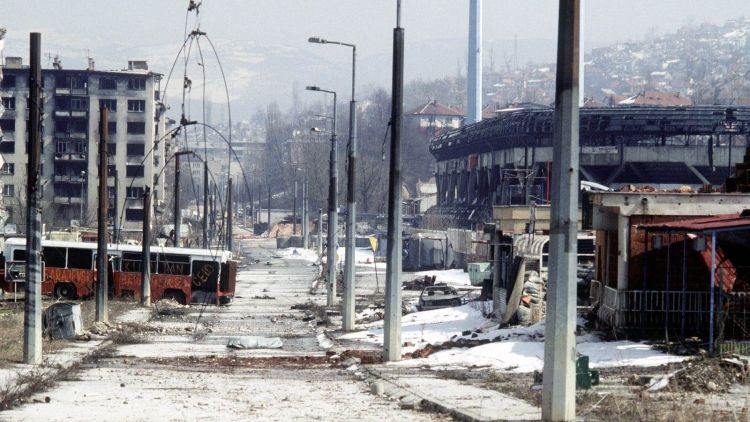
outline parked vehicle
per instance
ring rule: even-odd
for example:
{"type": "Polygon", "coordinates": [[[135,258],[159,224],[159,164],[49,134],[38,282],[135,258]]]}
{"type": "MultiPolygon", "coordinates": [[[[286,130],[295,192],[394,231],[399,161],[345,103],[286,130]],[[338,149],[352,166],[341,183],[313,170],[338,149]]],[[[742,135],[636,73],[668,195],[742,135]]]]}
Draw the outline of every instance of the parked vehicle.
{"type": "MultiPolygon", "coordinates": [[[[234,298],[237,263],[231,260],[231,252],[205,249],[194,249],[152,246],[150,261],[151,300],[170,298],[184,304],[191,302],[228,303],[234,298]]],[[[42,294],[67,299],[87,298],[94,295],[97,276],[97,244],[91,242],[42,241],[43,274],[42,279],[42,294]]],[[[142,247],[137,245],[113,244],[108,246],[108,266],[109,294],[117,298],[129,297],[140,300],[141,286],[141,269],[142,247]]],[[[11,258],[5,265],[4,283],[9,286],[11,282],[18,286],[20,272],[26,261],[25,238],[14,238],[6,240],[4,255],[11,258]]]]}
{"type": "Polygon", "coordinates": [[[421,311],[459,306],[466,303],[466,296],[459,294],[456,288],[443,284],[425,287],[421,292],[417,306],[417,310],[421,311]]]}

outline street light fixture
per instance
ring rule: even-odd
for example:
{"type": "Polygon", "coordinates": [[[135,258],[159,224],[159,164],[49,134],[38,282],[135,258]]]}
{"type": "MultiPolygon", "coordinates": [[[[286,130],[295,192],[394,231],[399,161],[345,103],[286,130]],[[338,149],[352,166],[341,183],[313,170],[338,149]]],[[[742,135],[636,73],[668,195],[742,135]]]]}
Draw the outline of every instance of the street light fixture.
{"type": "Polygon", "coordinates": [[[335,303],[336,295],[336,258],[337,240],[336,231],[338,223],[337,200],[337,170],[336,131],[336,117],[337,95],[335,91],[326,90],[316,86],[307,86],[305,90],[321,92],[333,95],[333,122],[331,134],[331,149],[329,162],[330,168],[328,207],[329,218],[328,231],[327,264],[328,268],[327,281],[327,305],[332,307],[335,303]]]}
{"type": "Polygon", "coordinates": [[[357,153],[356,142],[357,125],[355,92],[356,82],[356,45],[349,43],[328,40],[318,37],[310,37],[307,42],[319,44],[333,44],[352,48],[352,67],[350,113],[349,118],[348,160],[347,173],[348,177],[347,184],[347,213],[346,236],[344,281],[343,328],[346,332],[354,329],[355,296],[354,292],[355,284],[355,247],[356,225],[356,157],[357,153]]]}

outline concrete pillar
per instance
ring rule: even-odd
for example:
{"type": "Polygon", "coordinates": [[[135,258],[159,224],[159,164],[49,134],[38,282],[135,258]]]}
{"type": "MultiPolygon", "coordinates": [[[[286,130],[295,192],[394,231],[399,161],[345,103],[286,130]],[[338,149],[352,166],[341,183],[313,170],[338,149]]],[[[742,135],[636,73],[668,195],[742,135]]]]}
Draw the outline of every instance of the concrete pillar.
{"type": "Polygon", "coordinates": [[[619,215],[617,223],[618,236],[617,237],[618,242],[617,273],[617,290],[628,290],[628,258],[630,239],[630,222],[628,216],[619,215]]]}
{"type": "Polygon", "coordinates": [[[579,176],[579,106],[578,82],[579,28],[580,6],[579,0],[560,0],[559,5],[557,69],[555,104],[555,120],[553,142],[553,167],[550,227],[548,289],[547,294],[542,401],[542,419],[549,421],[569,421],[575,419],[576,351],[576,341],[575,337],[576,319],[577,224],[578,216],[579,176]]]}

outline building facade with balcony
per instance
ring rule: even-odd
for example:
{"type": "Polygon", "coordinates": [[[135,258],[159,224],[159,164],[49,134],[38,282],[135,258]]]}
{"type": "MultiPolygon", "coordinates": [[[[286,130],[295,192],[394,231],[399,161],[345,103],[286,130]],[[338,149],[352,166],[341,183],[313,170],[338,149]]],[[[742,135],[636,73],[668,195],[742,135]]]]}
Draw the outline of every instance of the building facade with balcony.
{"type": "MultiPolygon", "coordinates": [[[[140,230],[143,213],[142,193],[148,184],[154,192],[153,204],[158,207],[164,198],[164,175],[159,176],[165,163],[166,145],[164,107],[160,101],[160,75],[149,71],[146,62],[130,61],[127,69],[119,71],[96,71],[91,60],[88,70],[63,69],[56,60],[52,69],[43,69],[43,102],[41,178],[43,197],[42,218],[48,229],[69,227],[74,219],[82,225],[96,225],[98,198],[98,154],[100,107],[107,107],[109,111],[108,158],[108,185],[110,205],[110,224],[124,232],[140,230]]],[[[5,76],[0,86],[0,96],[5,107],[0,122],[4,135],[0,145],[0,153],[4,160],[0,173],[0,181],[3,185],[3,203],[8,211],[8,222],[24,225],[26,185],[28,98],[28,67],[23,65],[20,58],[7,57],[2,71],[5,76]]]]}

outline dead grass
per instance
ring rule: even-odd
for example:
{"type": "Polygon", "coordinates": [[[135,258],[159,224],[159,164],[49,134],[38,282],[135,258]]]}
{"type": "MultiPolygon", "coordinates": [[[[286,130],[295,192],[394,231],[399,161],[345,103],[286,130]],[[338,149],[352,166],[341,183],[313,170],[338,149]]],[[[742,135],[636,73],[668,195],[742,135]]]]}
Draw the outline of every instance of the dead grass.
{"type": "Polygon", "coordinates": [[[136,330],[132,327],[128,326],[123,326],[121,330],[113,331],[115,332],[110,333],[109,338],[114,345],[122,345],[143,344],[148,342],[144,334],[136,330]]]}
{"type": "MultiPolygon", "coordinates": [[[[0,350],[0,367],[23,362],[23,339],[24,301],[20,298],[16,303],[6,293],[6,300],[0,302],[0,350]]],[[[91,300],[81,301],[82,321],[85,327],[91,326],[95,319],[95,302],[91,300]]],[[[113,319],[127,310],[132,308],[135,304],[131,302],[115,301],[109,301],[109,319],[113,319]]],[[[52,341],[44,337],[43,342],[43,354],[49,354],[68,346],[70,341],[60,340],[52,341]]],[[[45,308],[56,301],[45,299],[41,305],[45,308]]]]}
{"type": "MultiPolygon", "coordinates": [[[[30,397],[48,390],[54,387],[59,382],[74,379],[76,374],[80,371],[80,365],[75,364],[67,367],[63,367],[59,365],[50,365],[44,362],[43,364],[31,370],[17,375],[7,382],[4,386],[0,387],[0,411],[9,409],[27,402],[30,397]]],[[[44,400],[48,401],[49,397],[44,400]]]]}

